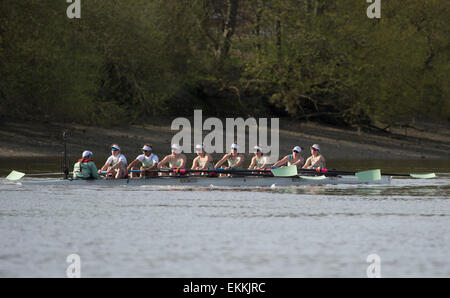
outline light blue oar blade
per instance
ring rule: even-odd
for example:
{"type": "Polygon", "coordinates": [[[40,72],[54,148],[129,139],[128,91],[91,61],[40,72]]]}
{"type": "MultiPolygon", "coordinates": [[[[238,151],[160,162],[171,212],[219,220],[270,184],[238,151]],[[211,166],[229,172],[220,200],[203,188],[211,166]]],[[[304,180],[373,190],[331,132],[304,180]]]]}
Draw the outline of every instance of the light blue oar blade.
{"type": "Polygon", "coordinates": [[[379,169],[375,169],[377,170],[372,170],[360,172],[358,172],[354,175],[361,181],[374,181],[381,180],[381,170],[379,169]]]}
{"type": "Polygon", "coordinates": [[[293,165],[295,166],[284,167],[280,168],[272,169],[272,172],[275,177],[290,177],[297,176],[298,174],[297,166],[293,165]]]}
{"type": "Polygon", "coordinates": [[[13,170],[6,178],[7,179],[12,181],[16,181],[21,179],[21,178],[25,176],[25,173],[23,173],[16,171],[13,170]]]}
{"type": "Polygon", "coordinates": [[[324,176],[300,176],[300,178],[307,180],[322,180],[327,179],[327,177],[323,175],[324,176]]]}
{"type": "Polygon", "coordinates": [[[409,175],[413,178],[420,179],[429,179],[436,178],[436,174],[434,173],[430,173],[428,174],[411,174],[409,175]]]}

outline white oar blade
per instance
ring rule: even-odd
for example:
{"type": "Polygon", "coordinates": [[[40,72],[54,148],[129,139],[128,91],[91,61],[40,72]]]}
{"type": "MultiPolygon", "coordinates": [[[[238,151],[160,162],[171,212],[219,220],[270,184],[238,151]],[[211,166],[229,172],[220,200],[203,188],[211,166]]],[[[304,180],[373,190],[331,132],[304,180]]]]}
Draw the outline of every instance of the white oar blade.
{"type": "Polygon", "coordinates": [[[431,179],[436,178],[436,174],[434,173],[430,173],[428,174],[411,174],[409,175],[413,178],[420,179],[431,179]]]}
{"type": "Polygon", "coordinates": [[[21,179],[21,178],[25,176],[25,173],[23,173],[16,171],[13,170],[6,178],[7,179],[12,181],[16,181],[21,179]]]}
{"type": "Polygon", "coordinates": [[[323,175],[324,176],[300,176],[300,178],[307,180],[322,180],[327,179],[327,177],[323,175]]]}
{"type": "Polygon", "coordinates": [[[272,172],[275,177],[290,177],[297,176],[298,174],[297,166],[293,165],[295,166],[284,167],[280,168],[272,169],[272,172]]]}
{"type": "Polygon", "coordinates": [[[375,169],[377,170],[372,170],[360,172],[356,173],[355,176],[361,181],[374,181],[381,180],[381,170],[379,169],[375,169]]]}

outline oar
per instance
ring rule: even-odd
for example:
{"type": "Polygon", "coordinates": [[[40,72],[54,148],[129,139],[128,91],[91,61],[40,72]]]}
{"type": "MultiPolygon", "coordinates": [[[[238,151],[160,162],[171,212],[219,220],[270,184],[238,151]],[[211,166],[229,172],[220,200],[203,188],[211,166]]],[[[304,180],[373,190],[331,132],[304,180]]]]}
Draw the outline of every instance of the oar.
{"type": "Polygon", "coordinates": [[[25,176],[25,173],[20,172],[13,170],[6,178],[7,180],[16,181],[21,179],[21,178],[25,176]]]}
{"type": "Polygon", "coordinates": [[[437,177],[435,173],[423,174],[412,174],[414,173],[410,174],[410,175],[412,178],[421,179],[432,179],[437,177]]]}
{"type": "Polygon", "coordinates": [[[376,170],[372,170],[359,172],[355,173],[355,176],[361,181],[376,181],[381,180],[381,170],[377,169],[376,170]]]}
{"type": "Polygon", "coordinates": [[[293,165],[295,166],[291,166],[279,168],[274,168],[271,170],[272,174],[276,177],[291,177],[298,176],[298,170],[297,166],[293,165]]]}
{"type": "MultiPolygon", "coordinates": [[[[356,176],[358,180],[363,181],[376,181],[381,180],[381,171],[378,169],[374,170],[372,170],[359,172],[339,171],[330,171],[320,172],[324,174],[325,175],[317,176],[299,176],[304,179],[315,180],[321,180],[325,179],[328,175],[352,175],[356,176]]],[[[311,173],[313,172],[309,172],[307,173],[311,173]]]]}
{"type": "Polygon", "coordinates": [[[29,177],[33,177],[48,176],[63,175],[63,173],[46,173],[28,174],[24,173],[13,170],[6,178],[6,179],[11,181],[15,181],[19,180],[25,176],[25,175],[29,177]]]}
{"type": "MultiPolygon", "coordinates": [[[[370,172],[362,175],[373,175],[377,176],[379,174],[376,172],[365,171],[363,172],[348,171],[338,170],[330,170],[324,169],[320,170],[310,169],[302,169],[301,168],[300,173],[313,173],[320,174],[347,175],[355,175],[358,173],[370,172]]],[[[419,174],[413,174],[415,173],[407,174],[399,174],[393,173],[395,174],[387,173],[381,173],[382,176],[404,177],[410,177],[418,179],[430,179],[435,178],[437,177],[435,173],[419,174]]]]}

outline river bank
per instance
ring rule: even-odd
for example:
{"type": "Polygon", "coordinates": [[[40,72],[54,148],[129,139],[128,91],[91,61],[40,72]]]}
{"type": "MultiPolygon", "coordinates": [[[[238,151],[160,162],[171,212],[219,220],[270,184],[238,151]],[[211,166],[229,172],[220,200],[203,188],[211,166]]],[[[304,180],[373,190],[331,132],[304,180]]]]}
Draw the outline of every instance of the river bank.
{"type": "MultiPolygon", "coordinates": [[[[406,131],[402,129],[394,129],[389,133],[369,131],[360,131],[314,123],[298,123],[287,121],[280,121],[280,156],[289,153],[294,144],[307,148],[314,143],[319,143],[325,156],[335,159],[356,159],[361,160],[384,159],[398,160],[431,159],[450,159],[450,127],[443,125],[424,125],[419,128],[410,128],[406,131]]],[[[68,155],[77,157],[82,151],[87,149],[93,151],[96,156],[105,156],[109,154],[109,145],[116,142],[121,145],[123,152],[133,155],[139,153],[139,148],[145,143],[153,144],[154,152],[161,156],[169,152],[172,138],[177,131],[171,131],[170,126],[164,123],[160,124],[131,125],[127,127],[104,128],[81,125],[66,125],[59,123],[7,122],[0,127],[0,157],[5,158],[12,157],[16,158],[25,157],[53,158],[60,156],[63,149],[61,134],[63,130],[68,130],[68,155]]],[[[306,149],[303,154],[306,158],[309,154],[306,149]]]]}

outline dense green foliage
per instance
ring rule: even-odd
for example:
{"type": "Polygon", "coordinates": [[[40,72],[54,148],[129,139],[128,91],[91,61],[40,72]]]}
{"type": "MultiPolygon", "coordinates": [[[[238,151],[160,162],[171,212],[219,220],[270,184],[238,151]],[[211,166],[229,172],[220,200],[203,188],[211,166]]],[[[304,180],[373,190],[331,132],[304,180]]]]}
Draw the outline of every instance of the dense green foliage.
{"type": "Polygon", "coordinates": [[[450,2],[439,0],[382,0],[382,19],[370,19],[366,16],[367,2],[363,0],[138,0],[82,1],[82,19],[68,19],[66,15],[67,1],[43,0],[2,0],[0,6],[0,115],[21,119],[71,121],[106,125],[112,121],[130,122],[145,121],[154,116],[191,115],[194,108],[202,108],[205,115],[280,116],[324,121],[348,125],[370,125],[385,126],[409,123],[417,118],[441,119],[448,120],[450,116],[449,79],[450,66],[449,25],[450,2]]]}

